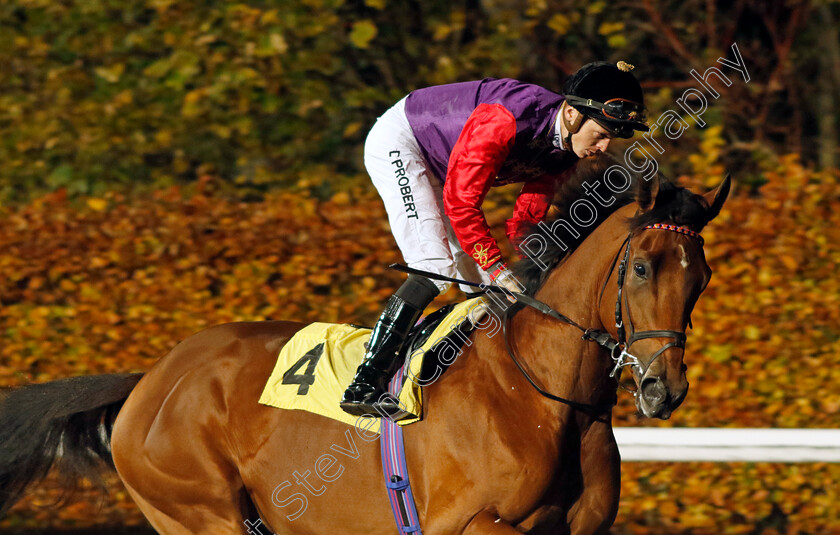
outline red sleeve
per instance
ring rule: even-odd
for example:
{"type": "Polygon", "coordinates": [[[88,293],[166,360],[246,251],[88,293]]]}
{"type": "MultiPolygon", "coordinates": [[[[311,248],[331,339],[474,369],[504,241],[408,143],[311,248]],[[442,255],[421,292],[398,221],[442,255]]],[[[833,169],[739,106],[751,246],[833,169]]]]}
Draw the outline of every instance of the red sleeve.
{"type": "Polygon", "coordinates": [[[444,209],[451,222],[455,234],[463,250],[485,269],[501,258],[501,252],[490,232],[489,226],[480,207],[510,151],[516,134],[516,122],[510,111],[498,104],[480,104],[469,117],[451,153],[443,193],[444,209]]]}
{"type": "Polygon", "coordinates": [[[506,234],[513,245],[518,249],[518,245],[525,236],[528,228],[536,224],[545,218],[556,189],[558,177],[551,175],[547,175],[538,180],[526,183],[523,187],[516,201],[512,217],[506,221],[506,234]]]}

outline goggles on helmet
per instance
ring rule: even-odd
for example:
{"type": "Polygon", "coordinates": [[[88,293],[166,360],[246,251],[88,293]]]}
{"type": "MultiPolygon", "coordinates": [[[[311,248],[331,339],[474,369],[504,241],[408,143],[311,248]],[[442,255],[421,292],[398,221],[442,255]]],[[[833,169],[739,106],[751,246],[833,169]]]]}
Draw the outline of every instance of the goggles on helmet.
{"type": "MultiPolygon", "coordinates": [[[[566,99],[571,105],[577,108],[585,108],[597,112],[593,114],[585,114],[596,120],[602,118],[608,121],[616,121],[633,123],[641,126],[645,126],[644,130],[647,130],[645,123],[646,119],[646,114],[644,106],[637,102],[621,98],[614,98],[602,103],[591,99],[586,99],[569,94],[566,99]]],[[[621,125],[609,125],[619,137],[632,137],[634,128],[630,123],[621,125]]]]}

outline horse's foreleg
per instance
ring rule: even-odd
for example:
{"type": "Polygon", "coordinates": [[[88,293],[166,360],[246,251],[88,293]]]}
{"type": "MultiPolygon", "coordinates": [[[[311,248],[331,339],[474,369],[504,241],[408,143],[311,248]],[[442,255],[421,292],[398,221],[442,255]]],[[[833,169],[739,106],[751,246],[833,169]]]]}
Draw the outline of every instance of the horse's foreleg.
{"type": "Polygon", "coordinates": [[[463,535],[521,535],[521,533],[508,523],[501,519],[494,512],[484,511],[474,517],[463,531],[463,535]]]}
{"type": "Polygon", "coordinates": [[[594,422],[581,439],[581,452],[582,492],[579,498],[569,510],[568,519],[571,535],[591,535],[607,533],[614,521],[617,514],[620,488],[620,456],[610,423],[594,422]]]}

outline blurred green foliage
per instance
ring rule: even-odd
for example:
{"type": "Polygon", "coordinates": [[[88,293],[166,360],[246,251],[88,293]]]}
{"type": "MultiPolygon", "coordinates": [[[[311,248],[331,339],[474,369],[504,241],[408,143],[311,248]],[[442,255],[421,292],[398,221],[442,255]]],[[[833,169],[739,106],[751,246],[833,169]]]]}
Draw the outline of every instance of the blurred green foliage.
{"type": "MultiPolygon", "coordinates": [[[[643,0],[626,4],[571,0],[398,0],[269,0],[242,2],[195,0],[5,0],[0,5],[0,201],[23,200],[64,187],[71,195],[164,186],[208,176],[221,178],[242,192],[261,193],[271,187],[305,187],[325,199],[348,183],[364,181],[361,148],[368,128],[391,104],[416,87],[491,76],[520,78],[561,91],[563,80],[587,61],[625,59],[637,66],[637,76],[647,84],[652,118],[674,103],[687,83],[693,85],[689,70],[708,68],[737,41],[753,77],[749,84],[737,81],[706,116],[710,125],[723,127],[716,163],[741,170],[773,149],[805,152],[805,160],[816,161],[814,138],[836,131],[837,65],[819,58],[837,55],[837,46],[823,46],[821,56],[814,52],[822,24],[831,26],[835,4],[823,2],[816,7],[799,0],[785,3],[643,0]],[[827,79],[817,102],[796,94],[808,72],[827,79]],[[819,121],[818,105],[835,119],[819,121]],[[776,110],[786,113],[781,130],[776,110]]],[[[666,170],[677,173],[697,171],[682,156],[700,150],[704,137],[695,127],[676,143],[666,170]]],[[[833,154],[819,161],[831,165],[833,154]]]]}

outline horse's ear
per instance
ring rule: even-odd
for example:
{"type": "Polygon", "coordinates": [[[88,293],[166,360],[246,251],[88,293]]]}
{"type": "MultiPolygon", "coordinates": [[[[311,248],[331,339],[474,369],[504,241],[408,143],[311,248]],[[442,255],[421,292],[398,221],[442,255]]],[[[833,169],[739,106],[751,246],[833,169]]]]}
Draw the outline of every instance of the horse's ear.
{"type": "Polygon", "coordinates": [[[707,213],[708,221],[713,220],[719,213],[730,191],[731,183],[731,177],[728,173],[726,176],[717,188],[703,195],[704,198],[709,206],[707,213]]]}
{"type": "Polygon", "coordinates": [[[649,179],[641,177],[636,197],[636,200],[643,212],[647,211],[653,208],[654,204],[660,188],[660,178],[657,173],[655,176],[649,179]]]}

